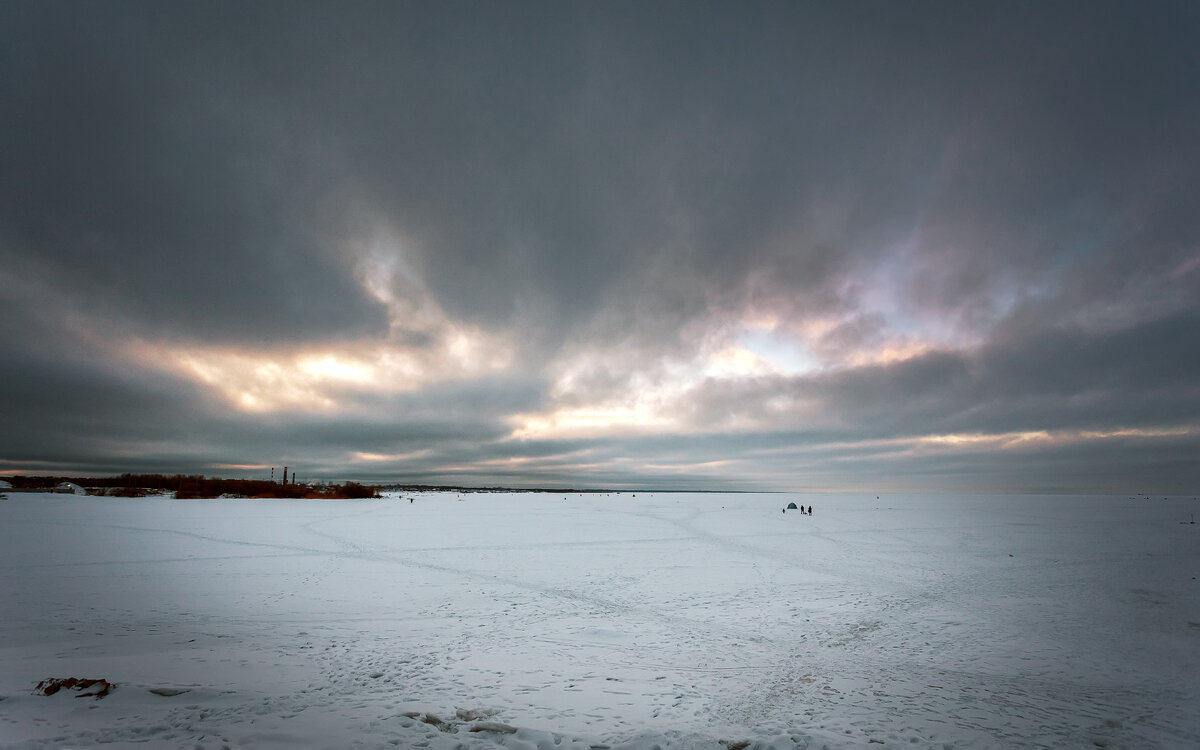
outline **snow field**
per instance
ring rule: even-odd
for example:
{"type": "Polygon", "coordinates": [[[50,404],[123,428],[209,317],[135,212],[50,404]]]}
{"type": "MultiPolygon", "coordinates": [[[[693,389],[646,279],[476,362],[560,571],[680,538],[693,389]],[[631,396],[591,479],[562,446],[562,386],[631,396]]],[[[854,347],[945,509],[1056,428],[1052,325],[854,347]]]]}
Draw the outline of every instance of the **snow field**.
{"type": "Polygon", "coordinates": [[[448,493],[349,501],[121,499],[9,493],[1,503],[0,746],[18,748],[82,746],[193,747],[663,748],[928,747],[1188,747],[1200,745],[1200,535],[1186,520],[1198,509],[1194,498],[905,496],[627,493],[591,495],[448,493]],[[120,686],[103,700],[31,693],[47,677],[104,677],[120,686]],[[791,500],[816,507],[812,517],[779,510],[791,500]]]}

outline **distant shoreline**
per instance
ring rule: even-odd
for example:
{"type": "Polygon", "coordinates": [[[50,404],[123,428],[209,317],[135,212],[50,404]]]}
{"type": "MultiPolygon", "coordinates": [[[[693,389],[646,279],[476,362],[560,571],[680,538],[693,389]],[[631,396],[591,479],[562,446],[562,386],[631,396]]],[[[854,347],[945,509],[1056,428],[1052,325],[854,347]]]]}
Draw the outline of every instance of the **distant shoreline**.
{"type": "Polygon", "coordinates": [[[183,493],[182,497],[204,497],[235,496],[255,498],[272,497],[279,498],[332,497],[337,490],[359,497],[365,491],[377,492],[424,493],[436,492],[473,494],[500,493],[572,494],[589,495],[612,494],[679,494],[854,495],[894,496],[901,495],[1023,496],[1124,496],[1130,499],[1149,499],[1175,497],[1196,499],[1196,492],[1088,491],[1054,488],[1032,488],[1023,491],[905,490],[830,489],[826,488],[793,490],[769,489],[738,489],[636,488],[471,486],[385,482],[335,481],[282,481],[270,479],[215,478],[199,475],[127,474],[113,476],[89,477],[74,475],[18,475],[0,476],[0,492],[38,492],[51,493],[65,483],[77,485],[89,495],[134,496],[165,493],[183,493]]]}
{"type": "Polygon", "coordinates": [[[468,486],[395,483],[373,483],[351,480],[344,482],[309,481],[284,483],[277,480],[216,478],[199,475],[169,474],[125,474],[103,477],[86,477],[74,475],[16,475],[4,478],[14,486],[5,489],[13,491],[37,491],[48,492],[65,483],[75,484],[89,490],[100,489],[135,489],[174,492],[208,485],[227,493],[260,493],[271,488],[317,488],[335,486],[358,485],[382,492],[535,493],[598,494],[641,493],[684,494],[778,494],[786,491],[774,490],[679,489],[629,488],[621,489],[611,488],[468,486]]]}

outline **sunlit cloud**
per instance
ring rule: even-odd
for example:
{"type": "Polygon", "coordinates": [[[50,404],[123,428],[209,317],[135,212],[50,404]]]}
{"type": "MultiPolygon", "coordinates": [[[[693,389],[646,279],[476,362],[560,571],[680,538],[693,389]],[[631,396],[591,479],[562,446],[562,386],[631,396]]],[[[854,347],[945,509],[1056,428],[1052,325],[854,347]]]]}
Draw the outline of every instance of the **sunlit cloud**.
{"type": "Polygon", "coordinates": [[[505,371],[513,362],[513,344],[509,333],[498,333],[451,319],[423,287],[406,261],[402,243],[385,234],[362,247],[350,246],[360,259],[360,279],[364,292],[387,306],[391,331],[382,339],[305,344],[292,347],[235,347],[188,342],[132,340],[125,345],[131,359],[166,370],[202,385],[240,411],[256,413],[287,411],[330,413],[353,407],[356,395],[410,393],[432,384],[484,378],[505,371]]]}
{"type": "Polygon", "coordinates": [[[979,341],[950,335],[933,327],[927,330],[910,320],[895,323],[899,313],[847,309],[827,312],[822,314],[810,313],[791,318],[759,310],[749,312],[734,329],[734,345],[711,356],[710,374],[714,376],[776,374],[796,376],[811,373],[836,371],[867,366],[892,364],[923,356],[933,351],[951,349],[968,350],[977,346],[979,341]],[[752,359],[741,352],[752,354],[752,359]]]}
{"type": "Polygon", "coordinates": [[[1189,426],[1187,427],[1157,428],[1131,428],[1101,431],[1096,430],[1082,431],[1078,433],[1081,438],[1098,440],[1116,438],[1144,438],[1148,439],[1195,436],[1200,433],[1200,428],[1189,426]]]}
{"type": "Polygon", "coordinates": [[[395,453],[354,452],[350,454],[350,461],[356,463],[387,463],[392,464],[424,458],[432,453],[428,448],[419,450],[395,453]]]}
{"type": "Polygon", "coordinates": [[[777,326],[769,327],[754,325],[744,325],[741,332],[736,336],[735,345],[714,354],[710,360],[716,366],[712,374],[716,375],[729,374],[759,375],[764,374],[798,374],[818,370],[819,364],[804,339],[796,337],[777,326]]]}
{"type": "Polygon", "coordinates": [[[330,352],[286,352],[278,353],[221,349],[181,347],[175,350],[160,353],[165,365],[219,394],[238,410],[250,412],[268,412],[289,409],[300,409],[306,411],[330,411],[338,406],[337,390],[348,382],[343,373],[356,372],[353,382],[359,389],[379,382],[374,364],[348,361],[330,352]]]}
{"type": "Polygon", "coordinates": [[[408,348],[399,343],[361,344],[293,351],[268,351],[185,345],[156,344],[149,353],[142,344],[138,355],[212,390],[240,411],[263,413],[287,410],[325,413],[352,406],[354,394],[382,394],[411,392],[435,382],[468,379],[502,371],[509,363],[506,350],[481,332],[455,331],[432,347],[408,348]]]}
{"type": "Polygon", "coordinates": [[[680,334],[680,346],[662,350],[640,344],[636,335],[616,345],[577,345],[563,351],[545,369],[551,382],[546,409],[510,415],[511,439],[576,439],[619,435],[704,434],[725,431],[773,431],[788,428],[820,407],[808,397],[792,393],[783,385],[828,373],[870,366],[889,365],[930,354],[938,345],[909,336],[852,338],[836,348],[826,340],[848,321],[836,314],[791,320],[760,305],[731,320],[724,314],[714,314],[680,334]],[[716,411],[704,408],[709,391],[717,390],[729,403],[716,411]]]}
{"type": "Polygon", "coordinates": [[[425,344],[416,346],[393,340],[378,342],[355,342],[278,350],[265,350],[167,342],[130,342],[127,347],[132,357],[202,385],[240,411],[259,413],[290,411],[329,413],[354,406],[355,395],[410,393],[435,383],[469,380],[503,372],[511,363],[510,345],[504,339],[472,327],[448,326],[433,333],[425,344]]]}
{"type": "Polygon", "coordinates": [[[704,371],[707,376],[721,378],[733,378],[776,372],[769,362],[761,357],[753,351],[743,348],[731,347],[719,351],[710,356],[704,371]]]}
{"type": "Polygon", "coordinates": [[[649,462],[641,464],[641,468],[657,472],[674,473],[684,475],[695,473],[717,472],[727,470],[740,462],[732,459],[703,461],[666,463],[658,462],[649,462]]]}
{"type": "Polygon", "coordinates": [[[574,439],[609,435],[618,433],[623,435],[648,434],[666,431],[679,426],[677,421],[662,413],[652,405],[643,403],[633,406],[619,406],[584,408],[566,408],[531,414],[524,413],[512,415],[508,420],[513,428],[511,437],[518,440],[560,438],[574,439]]]}
{"type": "Polygon", "coordinates": [[[1006,449],[1038,443],[1046,443],[1064,439],[1066,435],[1062,433],[1055,435],[1043,430],[1033,431],[1010,432],[998,434],[944,434],[916,437],[912,442],[918,445],[947,446],[953,448],[971,448],[1006,449]]]}
{"type": "Polygon", "coordinates": [[[890,452],[924,453],[935,452],[959,452],[982,453],[997,451],[1017,451],[1047,447],[1127,439],[1144,440],[1200,436],[1200,426],[1186,426],[1166,428],[1126,428],[1110,430],[1040,430],[993,433],[949,433],[851,441],[835,441],[808,446],[809,449],[841,452],[850,449],[890,452]]]}
{"type": "Polygon", "coordinates": [[[366,384],[372,382],[377,375],[373,368],[368,366],[363,363],[341,359],[331,353],[325,353],[320,355],[301,357],[296,361],[297,372],[310,377],[316,381],[339,382],[366,384]]]}

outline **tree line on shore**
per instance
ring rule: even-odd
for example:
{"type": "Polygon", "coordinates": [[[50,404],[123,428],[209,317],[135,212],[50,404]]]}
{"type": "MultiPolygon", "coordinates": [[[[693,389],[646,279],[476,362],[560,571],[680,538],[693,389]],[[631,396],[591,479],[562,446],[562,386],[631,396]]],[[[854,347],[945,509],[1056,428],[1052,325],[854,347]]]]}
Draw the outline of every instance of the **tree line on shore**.
{"type": "Polygon", "coordinates": [[[318,485],[274,482],[267,480],[211,478],[199,475],[127,474],[105,477],[30,476],[19,475],[7,477],[14,490],[49,490],[65,482],[83,486],[91,494],[133,497],[170,492],[180,499],[217,497],[227,495],[255,498],[312,498],[345,499],[379,497],[378,487],[351,482],[318,485]]]}

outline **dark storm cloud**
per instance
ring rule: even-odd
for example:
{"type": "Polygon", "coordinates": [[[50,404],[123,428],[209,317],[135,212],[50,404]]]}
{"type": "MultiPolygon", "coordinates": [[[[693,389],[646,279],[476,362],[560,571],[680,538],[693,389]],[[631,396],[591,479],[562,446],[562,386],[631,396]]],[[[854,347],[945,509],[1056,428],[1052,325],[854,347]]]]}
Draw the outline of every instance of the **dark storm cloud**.
{"type": "MultiPolygon", "coordinates": [[[[107,441],[144,447],[160,439],[162,460],[268,463],[289,452],[315,465],[326,455],[429,453],[393,470],[410,473],[512,458],[542,461],[543,476],[569,480],[571,462],[607,467],[612,476],[679,480],[671,469],[636,471],[620,463],[641,448],[673,467],[788,447],[948,433],[1185,426],[1199,415],[1196,301],[1200,296],[1200,47],[1200,13],[1192,3],[672,4],[11,3],[0,6],[0,274],[5,348],[2,414],[32,426],[0,458],[71,455],[97,466],[107,441]],[[475,326],[515,350],[508,371],[399,394],[330,389],[343,413],[323,416],[239,415],[191,382],[132,360],[116,337],[201,346],[281,347],[369,341],[433,352],[454,325],[475,326]],[[798,325],[813,319],[831,323],[807,352],[832,368],[703,382],[677,411],[692,429],[755,425],[732,435],[511,442],[511,415],[590,403],[655,384],[667,359],[691,368],[754,317],[798,325]],[[389,259],[401,269],[389,293],[444,313],[442,328],[418,325],[362,283],[389,259]],[[854,365],[853,355],[899,342],[931,343],[924,354],[884,364],[854,365]],[[553,377],[575,359],[586,363],[560,393],[553,377]]],[[[914,473],[959,470],[928,457],[914,473]]],[[[1085,459],[1063,455],[1074,472],[1085,459]]]]}
{"type": "Polygon", "coordinates": [[[329,192],[334,170],[322,161],[319,141],[301,116],[280,110],[257,96],[254,70],[230,68],[219,43],[205,50],[203,32],[151,5],[46,4],[6,5],[4,116],[0,137],[3,176],[0,187],[0,261],[13,255],[23,259],[23,270],[69,290],[80,305],[112,314],[133,330],[219,339],[254,340],[379,333],[386,322],[378,305],[365,298],[338,252],[339,218],[329,192]]]}
{"type": "MultiPolygon", "coordinates": [[[[1179,147],[1197,117],[1191,94],[1197,55],[1177,26],[1187,7],[1137,13],[1132,7],[1002,6],[979,10],[866,6],[845,12],[819,7],[688,5],[355,6],[350,13],[318,5],[13,5],[8,12],[5,238],[8,252],[38,251],[46,273],[76,284],[132,317],[205,337],[297,337],[380,332],[382,314],[352,281],[352,261],[341,248],[364,212],[414,237],[421,271],[451,312],[484,320],[509,319],[524,307],[566,325],[603,307],[611,287],[680,272],[696,274],[684,295],[699,297],[767,266],[785,291],[809,295],[864,254],[867,262],[918,225],[929,234],[929,267],[915,298],[937,308],[974,304],[990,276],[1040,272],[1082,239],[1079,223],[1107,214],[1164,168],[1177,189],[1196,186],[1178,167],[1179,147]],[[808,210],[843,211],[841,225],[814,232],[808,210]]],[[[1176,235],[1193,236],[1196,222],[1178,211],[1176,235]]],[[[677,316],[695,315],[695,305],[680,304],[677,316]]]]}
{"type": "MultiPolygon", "coordinates": [[[[128,367],[83,343],[57,331],[34,346],[13,346],[18,337],[11,337],[4,356],[0,358],[0,420],[6,427],[0,431],[0,458],[27,466],[42,462],[90,464],[94,460],[110,465],[121,462],[141,463],[143,450],[152,455],[168,442],[185,438],[195,426],[208,420],[214,403],[194,386],[157,373],[128,367]]],[[[7,335],[8,326],[0,325],[7,335]]]]}

